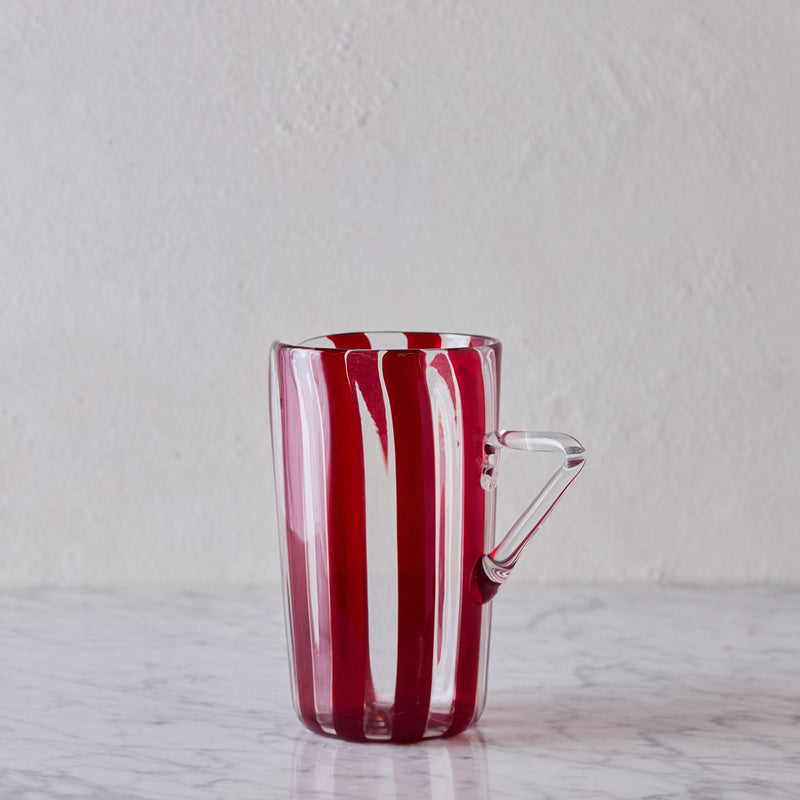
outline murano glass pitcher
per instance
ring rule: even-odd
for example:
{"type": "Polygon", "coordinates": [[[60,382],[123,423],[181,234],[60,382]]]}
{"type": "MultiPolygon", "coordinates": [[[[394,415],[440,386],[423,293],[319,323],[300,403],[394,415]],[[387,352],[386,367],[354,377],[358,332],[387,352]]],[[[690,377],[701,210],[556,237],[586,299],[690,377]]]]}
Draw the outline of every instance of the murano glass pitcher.
{"type": "Polygon", "coordinates": [[[498,430],[498,404],[501,344],[490,337],[437,333],[370,332],[329,335],[294,346],[275,342],[271,351],[270,378],[272,432],[284,596],[294,705],[302,722],[315,732],[352,739],[403,742],[459,733],[478,720],[485,702],[491,599],[509,575],[524,547],[584,464],[584,450],[576,439],[561,433],[498,430]],[[561,453],[562,465],[498,545],[494,541],[497,456],[502,448],[561,453]]]}

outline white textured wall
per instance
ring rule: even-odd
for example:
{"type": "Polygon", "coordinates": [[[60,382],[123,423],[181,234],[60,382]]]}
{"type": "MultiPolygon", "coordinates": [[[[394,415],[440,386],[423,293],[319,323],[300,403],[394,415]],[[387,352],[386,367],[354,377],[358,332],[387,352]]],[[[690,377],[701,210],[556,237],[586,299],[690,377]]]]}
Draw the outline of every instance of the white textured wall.
{"type": "MultiPolygon", "coordinates": [[[[278,576],[268,431],[266,353],[272,337],[291,341],[329,331],[378,328],[435,329],[495,334],[505,343],[502,425],[567,430],[587,444],[591,461],[518,569],[528,578],[579,580],[799,580],[800,406],[800,5],[796,2],[443,2],[37,2],[14,0],[0,7],[0,583],[267,580],[278,576]]],[[[522,455],[505,460],[500,521],[507,526],[543,476],[546,464],[522,455]]]]}

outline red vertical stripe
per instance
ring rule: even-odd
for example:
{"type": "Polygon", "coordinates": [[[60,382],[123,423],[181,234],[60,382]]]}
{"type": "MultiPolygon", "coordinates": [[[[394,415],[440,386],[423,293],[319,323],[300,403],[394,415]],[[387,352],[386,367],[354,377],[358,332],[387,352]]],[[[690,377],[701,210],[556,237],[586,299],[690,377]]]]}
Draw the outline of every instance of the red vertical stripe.
{"type": "Polygon", "coordinates": [[[478,681],[482,607],[471,599],[469,582],[474,565],[483,553],[485,529],[485,494],[480,482],[483,459],[484,438],[487,432],[483,376],[480,352],[475,350],[453,352],[451,359],[460,396],[464,438],[463,556],[461,574],[461,611],[459,623],[459,643],[456,667],[456,689],[453,720],[446,734],[455,734],[469,726],[475,711],[478,681]]]}
{"type": "Polygon", "coordinates": [[[298,392],[293,373],[291,360],[292,354],[291,350],[284,348],[278,354],[282,411],[282,438],[284,463],[289,593],[290,620],[299,712],[304,723],[313,731],[322,732],[315,715],[314,686],[306,562],[306,528],[303,516],[303,458],[301,438],[298,434],[300,427],[300,411],[298,392]]]}
{"type": "Polygon", "coordinates": [[[432,674],[435,610],[435,543],[436,497],[433,435],[430,402],[425,374],[426,365],[423,353],[403,351],[388,351],[383,358],[383,374],[391,409],[395,444],[397,499],[398,595],[398,644],[395,701],[392,714],[392,740],[411,741],[421,738],[425,730],[429,710],[432,674]]]}
{"type": "Polygon", "coordinates": [[[355,333],[335,334],[328,337],[333,343],[336,348],[349,349],[371,349],[371,344],[369,338],[365,333],[355,333]]]}
{"type": "Polygon", "coordinates": [[[436,333],[418,332],[406,332],[406,337],[409,349],[428,349],[439,348],[441,345],[441,335],[436,333]]]}
{"type": "Polygon", "coordinates": [[[346,353],[334,351],[322,352],[322,361],[329,402],[327,466],[328,544],[331,627],[333,724],[337,734],[347,737],[363,738],[365,702],[369,694],[368,613],[364,479],[361,427],[356,395],[347,374],[346,353]]]}

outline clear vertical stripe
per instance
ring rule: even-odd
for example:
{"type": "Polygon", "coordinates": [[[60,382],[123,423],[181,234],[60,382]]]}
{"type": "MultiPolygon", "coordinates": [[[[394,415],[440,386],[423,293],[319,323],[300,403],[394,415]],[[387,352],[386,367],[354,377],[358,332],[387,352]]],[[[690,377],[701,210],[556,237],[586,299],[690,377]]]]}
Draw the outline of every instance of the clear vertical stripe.
{"type": "Polygon", "coordinates": [[[460,575],[452,567],[462,561],[463,433],[458,395],[454,388],[451,362],[442,353],[429,353],[426,376],[432,411],[432,434],[434,438],[435,482],[438,491],[436,514],[436,587],[433,667],[428,730],[445,729],[450,725],[454,690],[460,604],[460,575]]]}
{"type": "MultiPolygon", "coordinates": [[[[381,438],[360,385],[356,385],[362,432],[366,505],[367,588],[370,610],[368,614],[369,636],[369,658],[374,696],[365,716],[365,725],[372,733],[373,738],[390,738],[391,708],[393,702],[396,677],[397,609],[396,483],[394,461],[394,438],[392,425],[387,423],[388,448],[385,455],[381,438]]],[[[372,387],[371,403],[380,402],[385,410],[385,388],[381,380],[379,385],[372,387]]],[[[380,360],[376,360],[376,367],[380,372],[380,360]]]]}
{"type": "Polygon", "coordinates": [[[307,571],[313,657],[314,697],[317,719],[325,732],[333,733],[331,702],[331,677],[330,660],[324,657],[330,648],[330,609],[327,552],[327,495],[326,442],[323,421],[327,416],[327,401],[325,383],[319,379],[319,358],[311,357],[307,366],[296,371],[301,413],[304,423],[301,429],[304,460],[304,503],[307,571]]]}
{"type": "Polygon", "coordinates": [[[284,420],[283,435],[283,449],[285,476],[285,492],[288,593],[296,692],[295,696],[299,715],[309,727],[318,728],[313,698],[313,653],[311,645],[310,618],[308,604],[307,573],[305,551],[305,519],[303,513],[303,487],[302,440],[297,436],[288,436],[287,432],[302,424],[297,385],[295,379],[291,352],[284,351],[279,354],[281,366],[282,415],[284,420]]]}

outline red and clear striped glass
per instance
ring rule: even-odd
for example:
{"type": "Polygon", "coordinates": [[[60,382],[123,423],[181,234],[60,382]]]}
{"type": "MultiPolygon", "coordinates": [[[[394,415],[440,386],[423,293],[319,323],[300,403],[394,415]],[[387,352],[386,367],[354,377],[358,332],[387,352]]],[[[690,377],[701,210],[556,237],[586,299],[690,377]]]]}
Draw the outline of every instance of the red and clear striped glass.
{"type": "Polygon", "coordinates": [[[296,347],[275,342],[271,359],[271,404],[282,565],[293,696],[298,716],[312,731],[354,739],[405,742],[458,733],[479,719],[485,700],[491,597],[508,574],[525,543],[582,465],[583,449],[567,436],[567,452],[554,434],[520,434],[496,431],[501,347],[495,339],[457,334],[417,333],[350,333],[312,339],[296,347]],[[501,446],[564,451],[565,463],[499,547],[493,549],[496,457],[501,446]]]}

